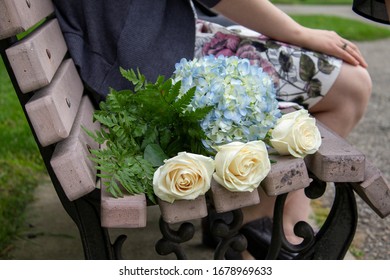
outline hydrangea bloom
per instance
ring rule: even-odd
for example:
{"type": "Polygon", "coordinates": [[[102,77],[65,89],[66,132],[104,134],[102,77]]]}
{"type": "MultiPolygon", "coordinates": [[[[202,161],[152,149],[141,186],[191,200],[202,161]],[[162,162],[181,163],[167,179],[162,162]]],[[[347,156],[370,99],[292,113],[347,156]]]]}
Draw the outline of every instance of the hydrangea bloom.
{"type": "Polygon", "coordinates": [[[200,59],[189,60],[183,59],[175,65],[174,82],[182,81],[181,95],[196,85],[195,96],[188,110],[209,106],[215,107],[200,124],[207,137],[204,141],[205,146],[209,148],[218,145],[226,144],[234,141],[245,142],[264,139],[268,131],[273,128],[277,120],[281,116],[276,98],[275,92],[271,78],[258,66],[251,65],[249,60],[236,57],[212,56],[207,56],[200,59]]]}

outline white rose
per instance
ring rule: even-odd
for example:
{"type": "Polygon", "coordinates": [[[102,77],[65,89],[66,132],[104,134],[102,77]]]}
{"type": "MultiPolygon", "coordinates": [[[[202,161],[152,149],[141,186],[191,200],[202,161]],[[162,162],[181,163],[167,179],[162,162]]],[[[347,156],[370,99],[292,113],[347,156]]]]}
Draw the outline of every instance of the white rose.
{"type": "Polygon", "coordinates": [[[182,152],[170,159],[164,161],[164,165],[161,166],[155,171],[153,179],[153,186],[154,192],[160,199],[171,203],[176,200],[189,200],[196,199],[199,195],[203,195],[209,190],[212,176],[215,168],[214,161],[213,159],[200,155],[182,152]]]}
{"type": "Polygon", "coordinates": [[[310,116],[307,110],[302,109],[284,115],[278,120],[272,132],[271,139],[271,144],[280,155],[291,155],[302,158],[308,154],[313,154],[318,150],[321,144],[321,136],[317,126],[316,125],[316,120],[310,116]]]}
{"type": "Polygon", "coordinates": [[[215,158],[216,171],[213,175],[214,180],[227,189],[231,191],[237,192],[252,191],[258,187],[260,183],[268,174],[271,168],[270,162],[266,146],[263,141],[253,141],[248,143],[234,142],[217,147],[218,152],[215,158]]]}

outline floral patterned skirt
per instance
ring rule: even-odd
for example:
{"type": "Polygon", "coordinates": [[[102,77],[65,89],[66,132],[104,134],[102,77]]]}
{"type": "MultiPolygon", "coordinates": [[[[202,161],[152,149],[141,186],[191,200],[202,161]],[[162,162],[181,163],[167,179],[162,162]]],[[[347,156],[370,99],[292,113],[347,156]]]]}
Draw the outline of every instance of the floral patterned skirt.
{"type": "Polygon", "coordinates": [[[342,63],[340,59],[276,41],[270,39],[258,33],[240,26],[232,26],[227,28],[217,24],[208,22],[198,19],[196,29],[195,57],[201,57],[207,55],[213,55],[236,56],[249,59],[252,63],[262,67],[264,72],[268,73],[272,77],[276,90],[276,94],[279,100],[286,101],[295,102],[307,108],[311,107],[319,101],[330,89],[339,74],[342,63]]]}

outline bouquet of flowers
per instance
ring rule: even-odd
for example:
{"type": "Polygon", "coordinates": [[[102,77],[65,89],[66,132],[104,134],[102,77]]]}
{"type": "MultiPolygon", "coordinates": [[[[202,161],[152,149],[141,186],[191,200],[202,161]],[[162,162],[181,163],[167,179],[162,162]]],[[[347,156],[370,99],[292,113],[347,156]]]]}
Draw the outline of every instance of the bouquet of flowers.
{"type": "Polygon", "coordinates": [[[106,148],[92,151],[94,161],[98,164],[99,176],[103,178],[109,192],[116,197],[122,196],[124,190],[131,194],[145,193],[151,202],[156,202],[156,196],[162,200],[169,202],[186,199],[191,200],[209,191],[212,178],[229,191],[253,191],[267,175],[271,167],[268,155],[271,147],[279,153],[302,157],[317,150],[321,143],[321,138],[314,119],[303,109],[284,116],[279,109],[271,78],[258,67],[250,64],[249,60],[235,57],[209,56],[203,58],[191,60],[182,59],[177,65],[173,76],[167,79],[160,76],[155,83],[149,83],[139,71],[121,69],[121,74],[133,84],[134,90],[117,91],[112,89],[106,100],[94,114],[94,118],[102,124],[102,130],[87,133],[106,148]]]}

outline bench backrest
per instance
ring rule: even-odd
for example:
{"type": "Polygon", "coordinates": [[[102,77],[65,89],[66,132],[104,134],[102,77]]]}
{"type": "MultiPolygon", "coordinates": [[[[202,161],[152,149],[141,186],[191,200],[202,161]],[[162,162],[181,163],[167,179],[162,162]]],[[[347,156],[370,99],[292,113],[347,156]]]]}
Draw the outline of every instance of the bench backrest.
{"type": "Polygon", "coordinates": [[[6,0],[0,0],[0,39],[12,38],[13,42],[5,51],[5,57],[12,69],[11,78],[15,81],[14,85],[40,148],[48,169],[52,169],[68,199],[72,201],[77,199],[94,190],[96,186],[96,169],[90,158],[89,150],[98,148],[96,143],[81,130],[82,125],[91,130],[99,129],[99,123],[91,121],[94,108],[92,102],[84,92],[84,87],[72,59],[67,57],[67,47],[57,20],[54,16],[54,8],[51,0],[20,1],[6,0]],[[29,33],[25,36],[19,34],[22,32],[29,33]]]}

